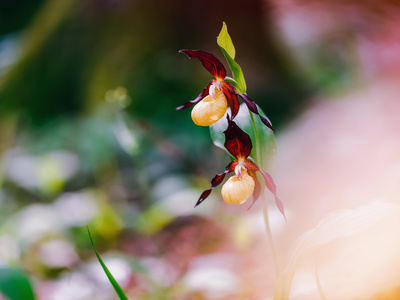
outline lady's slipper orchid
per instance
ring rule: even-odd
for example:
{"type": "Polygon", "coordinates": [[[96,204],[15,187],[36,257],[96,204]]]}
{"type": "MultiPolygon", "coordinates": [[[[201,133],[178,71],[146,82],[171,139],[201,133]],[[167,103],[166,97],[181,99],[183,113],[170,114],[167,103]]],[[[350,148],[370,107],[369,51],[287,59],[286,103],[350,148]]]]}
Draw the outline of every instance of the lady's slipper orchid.
{"type": "Polygon", "coordinates": [[[237,125],[227,114],[228,122],[228,128],[224,131],[225,139],[224,146],[235,159],[226,168],[224,172],[216,175],[211,182],[211,187],[203,192],[196,204],[196,207],[205,200],[210,194],[213,188],[222,183],[226,174],[234,171],[235,175],[230,178],[224,185],[221,192],[225,202],[229,204],[242,204],[253,195],[253,202],[249,209],[260,196],[261,187],[255,175],[256,170],[260,172],[264,179],[266,187],[274,194],[277,207],[284,217],[284,208],[282,203],[276,195],[276,186],[271,176],[266,172],[260,169],[249,157],[252,150],[252,142],[250,136],[237,126],[237,125]]]}
{"type": "Polygon", "coordinates": [[[253,179],[253,175],[248,174],[246,170],[241,170],[241,179],[237,176],[233,176],[229,178],[227,182],[223,186],[221,191],[224,201],[228,204],[241,204],[245,202],[253,195],[255,187],[255,180],[253,179]]]}
{"type": "Polygon", "coordinates": [[[194,100],[186,102],[181,106],[177,107],[177,110],[188,108],[195,104],[196,104],[192,112],[192,118],[195,124],[201,126],[208,126],[213,124],[223,117],[227,108],[227,104],[229,104],[231,111],[231,119],[233,120],[238,113],[240,105],[238,99],[238,95],[242,98],[250,110],[251,111],[259,116],[263,123],[273,131],[272,125],[267,118],[259,114],[256,103],[245,94],[238,93],[231,84],[226,81],[226,70],[222,63],[213,55],[207,52],[199,50],[187,50],[186,49],[178,51],[184,53],[190,58],[198,58],[206,69],[215,77],[209,84],[194,100]]]}

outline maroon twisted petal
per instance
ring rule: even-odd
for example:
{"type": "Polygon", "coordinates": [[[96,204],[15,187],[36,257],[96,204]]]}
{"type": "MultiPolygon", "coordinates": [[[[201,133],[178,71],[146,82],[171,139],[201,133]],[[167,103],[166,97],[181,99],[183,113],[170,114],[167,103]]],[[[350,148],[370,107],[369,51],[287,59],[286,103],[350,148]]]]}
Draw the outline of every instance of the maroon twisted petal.
{"type": "Polygon", "coordinates": [[[196,58],[200,60],[205,68],[217,79],[223,80],[226,76],[226,70],[222,63],[212,54],[204,51],[198,50],[192,50],[184,49],[179,51],[180,53],[184,53],[190,58],[196,58]]]}
{"type": "Polygon", "coordinates": [[[266,172],[262,170],[254,163],[248,160],[244,161],[244,166],[249,169],[253,171],[260,171],[264,179],[266,187],[268,188],[275,197],[275,203],[277,207],[281,213],[284,217],[286,220],[286,217],[284,211],[284,207],[282,201],[277,197],[276,190],[276,186],[274,182],[272,177],[266,172]]]}
{"type": "Polygon", "coordinates": [[[254,191],[252,196],[253,198],[253,200],[251,204],[248,208],[247,210],[249,210],[259,198],[259,197],[261,193],[261,187],[260,183],[254,173],[253,172],[252,177],[255,183],[255,186],[254,191]]]}
{"type": "Polygon", "coordinates": [[[239,94],[244,101],[249,109],[249,110],[258,115],[263,123],[269,128],[273,131],[275,131],[274,130],[271,123],[267,117],[260,115],[259,111],[258,113],[258,108],[256,103],[245,94],[239,94]]]}
{"type": "Polygon", "coordinates": [[[224,94],[231,109],[231,119],[233,120],[237,114],[239,110],[240,105],[238,100],[237,95],[235,91],[233,86],[227,82],[226,81],[222,81],[221,83],[224,94]]]}
{"type": "Polygon", "coordinates": [[[237,159],[241,158],[246,159],[250,155],[252,148],[252,142],[250,136],[246,133],[233,121],[229,117],[227,114],[228,122],[228,128],[224,131],[225,137],[225,141],[224,145],[230,154],[237,159]]]}
{"type": "Polygon", "coordinates": [[[201,100],[209,94],[209,88],[212,83],[213,82],[209,83],[205,89],[193,100],[186,102],[182,105],[176,108],[176,110],[180,110],[188,108],[195,104],[201,100]]]}
{"type": "Polygon", "coordinates": [[[204,201],[210,194],[213,188],[214,188],[220,184],[221,184],[224,179],[225,175],[228,173],[233,172],[235,168],[238,163],[239,162],[235,160],[231,162],[230,162],[223,173],[218,174],[212,179],[211,183],[211,187],[203,192],[200,197],[195,206],[196,207],[204,201]]]}

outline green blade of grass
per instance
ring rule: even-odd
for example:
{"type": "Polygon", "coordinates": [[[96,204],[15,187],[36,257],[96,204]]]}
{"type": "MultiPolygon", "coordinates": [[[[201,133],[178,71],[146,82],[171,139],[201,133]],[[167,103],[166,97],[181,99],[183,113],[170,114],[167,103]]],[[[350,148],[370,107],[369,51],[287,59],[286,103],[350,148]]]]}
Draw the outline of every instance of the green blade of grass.
{"type": "Polygon", "coordinates": [[[89,237],[95,253],[102,267],[108,278],[114,289],[118,295],[121,300],[128,300],[127,296],[124,293],[122,289],[109,270],[100,257],[95,248],[94,244],[89,228],[87,228],[88,230],[89,237]]]}

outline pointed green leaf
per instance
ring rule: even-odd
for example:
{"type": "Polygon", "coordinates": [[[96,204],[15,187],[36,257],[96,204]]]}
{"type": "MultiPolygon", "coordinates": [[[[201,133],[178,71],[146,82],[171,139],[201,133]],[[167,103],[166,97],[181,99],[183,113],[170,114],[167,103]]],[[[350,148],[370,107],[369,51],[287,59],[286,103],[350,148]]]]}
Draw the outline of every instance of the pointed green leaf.
{"type": "MultiPolygon", "coordinates": [[[[257,160],[256,163],[262,162],[261,169],[268,171],[275,159],[276,155],[276,144],[274,134],[271,130],[264,125],[258,116],[253,114],[255,123],[256,124],[258,137],[256,139],[256,134],[252,122],[250,114],[251,113],[247,108],[247,106],[243,103],[240,108],[238,114],[234,120],[239,127],[249,135],[252,141],[253,147],[252,151],[250,155],[252,158],[257,160]],[[260,153],[257,152],[256,141],[259,140],[259,146],[258,148],[260,153]]],[[[210,126],[210,134],[213,141],[216,146],[226,151],[227,151],[224,146],[225,140],[224,132],[228,127],[226,115],[217,122],[210,126]]],[[[261,115],[265,116],[265,115],[259,106],[258,109],[261,115]]],[[[231,113],[229,107],[227,113],[231,113]]]]}
{"type": "Polygon", "coordinates": [[[227,27],[225,22],[223,22],[223,26],[217,38],[217,42],[220,47],[225,49],[226,53],[233,59],[235,58],[235,49],[233,43],[229,34],[227,30],[227,27]]]}
{"type": "Polygon", "coordinates": [[[10,300],[35,300],[32,287],[30,282],[27,276],[20,269],[9,268],[0,268],[0,292],[10,300]]]}
{"type": "Polygon", "coordinates": [[[217,42],[226,58],[231,70],[235,81],[234,85],[237,91],[242,94],[246,93],[247,88],[243,73],[241,68],[234,59],[235,57],[235,49],[231,38],[228,33],[226,24],[223,22],[223,26],[219,35],[217,39],[217,42]]]}
{"type": "Polygon", "coordinates": [[[116,292],[121,300],[128,300],[127,296],[124,293],[122,289],[119,285],[100,257],[95,248],[94,243],[89,229],[88,227],[88,232],[91,243],[93,247],[93,249],[100,263],[110,282],[114,288],[116,292]]]}
{"type": "Polygon", "coordinates": [[[247,87],[242,70],[240,66],[236,63],[236,61],[231,58],[227,53],[224,48],[220,47],[225,56],[232,72],[234,80],[236,81],[236,83],[235,87],[237,91],[241,94],[242,94],[246,93],[247,87]]]}

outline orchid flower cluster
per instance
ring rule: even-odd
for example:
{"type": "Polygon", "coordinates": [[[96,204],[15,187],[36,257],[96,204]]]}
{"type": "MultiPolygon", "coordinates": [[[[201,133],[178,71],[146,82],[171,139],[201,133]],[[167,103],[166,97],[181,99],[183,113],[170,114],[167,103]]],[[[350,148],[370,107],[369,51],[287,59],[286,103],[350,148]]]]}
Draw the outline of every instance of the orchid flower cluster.
{"type": "Polygon", "coordinates": [[[252,113],[258,115],[261,121],[267,128],[262,129],[274,131],[271,122],[261,114],[256,103],[247,96],[245,80],[241,68],[234,60],[235,50],[231,39],[224,24],[217,41],[228,62],[233,74],[233,78],[227,77],[226,69],[220,61],[212,54],[201,50],[179,50],[190,58],[198,58],[206,70],[215,77],[194,100],[186,102],[176,110],[186,109],[194,105],[191,115],[194,124],[201,126],[210,126],[217,122],[226,115],[227,121],[227,127],[224,133],[225,139],[224,146],[233,159],[222,173],[216,175],[211,182],[211,187],[202,193],[195,206],[203,202],[211,193],[213,188],[221,184],[228,173],[235,172],[234,176],[230,177],[223,186],[221,191],[224,201],[228,204],[241,204],[245,202],[253,195],[253,201],[250,208],[261,194],[262,188],[255,172],[260,172],[264,180],[265,185],[275,197],[275,203],[280,211],[284,216],[284,211],[282,203],[276,195],[276,186],[271,176],[266,172],[260,169],[250,156],[253,146],[250,136],[238,126],[234,120],[240,110],[239,96],[250,111],[250,115],[253,119],[252,113]],[[230,108],[228,112],[228,103],[230,108]]]}

